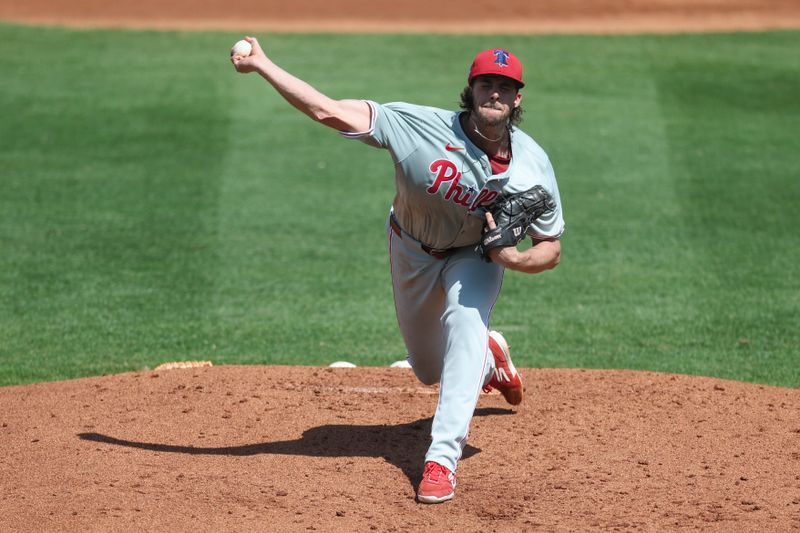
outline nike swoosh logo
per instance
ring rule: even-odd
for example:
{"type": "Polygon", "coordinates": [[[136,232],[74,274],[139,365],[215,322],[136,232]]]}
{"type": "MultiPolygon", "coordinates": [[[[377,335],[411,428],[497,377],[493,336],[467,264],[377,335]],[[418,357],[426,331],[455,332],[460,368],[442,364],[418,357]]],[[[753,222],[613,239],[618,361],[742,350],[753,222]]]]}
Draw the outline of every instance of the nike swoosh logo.
{"type": "Polygon", "coordinates": [[[463,147],[455,146],[449,143],[447,143],[445,147],[446,150],[449,151],[458,151],[466,149],[463,147]]]}

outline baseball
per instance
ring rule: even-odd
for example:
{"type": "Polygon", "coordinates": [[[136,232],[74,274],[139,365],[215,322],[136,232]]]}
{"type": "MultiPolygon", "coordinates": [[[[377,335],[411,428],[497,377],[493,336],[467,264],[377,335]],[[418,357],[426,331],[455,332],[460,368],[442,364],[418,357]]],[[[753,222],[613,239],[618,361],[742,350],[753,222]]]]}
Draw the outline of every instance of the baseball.
{"type": "Polygon", "coordinates": [[[234,44],[231,50],[231,55],[237,55],[241,56],[246,57],[250,55],[252,51],[252,45],[245,40],[240,40],[234,44]]]}

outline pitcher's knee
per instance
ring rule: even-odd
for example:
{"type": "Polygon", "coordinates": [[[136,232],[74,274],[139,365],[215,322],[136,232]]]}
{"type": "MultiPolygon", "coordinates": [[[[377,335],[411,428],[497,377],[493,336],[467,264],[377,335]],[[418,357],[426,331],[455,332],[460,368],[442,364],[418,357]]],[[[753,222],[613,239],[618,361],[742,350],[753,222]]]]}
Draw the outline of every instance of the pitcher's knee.
{"type": "Polygon", "coordinates": [[[433,385],[439,382],[441,378],[442,367],[441,365],[421,357],[412,356],[409,357],[409,361],[415,374],[419,381],[426,385],[433,385]]]}
{"type": "Polygon", "coordinates": [[[441,375],[425,374],[419,372],[415,370],[415,374],[419,380],[421,382],[425,385],[434,385],[440,381],[441,375]]]}

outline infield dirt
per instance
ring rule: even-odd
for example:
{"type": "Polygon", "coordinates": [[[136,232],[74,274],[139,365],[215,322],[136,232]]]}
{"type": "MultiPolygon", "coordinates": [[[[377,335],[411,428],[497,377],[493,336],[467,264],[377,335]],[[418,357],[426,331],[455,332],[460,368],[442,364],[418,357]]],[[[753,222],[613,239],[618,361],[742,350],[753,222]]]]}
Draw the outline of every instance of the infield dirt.
{"type": "MultiPolygon", "coordinates": [[[[227,366],[132,373],[62,382],[0,388],[0,531],[582,531],[609,530],[800,531],[800,391],[704,378],[626,371],[522,370],[529,391],[521,408],[511,410],[496,393],[480,400],[459,472],[456,499],[436,507],[416,504],[413,498],[429,436],[438,389],[420,385],[408,369],[227,366]]],[[[667,32],[800,27],[800,4],[795,0],[629,0],[506,2],[501,16],[492,3],[406,1],[401,12],[389,12],[402,4],[353,0],[282,3],[271,0],[139,2],[29,0],[0,2],[0,19],[39,24],[118,27],[305,31],[572,32],[667,32]]]]}
{"type": "Polygon", "coordinates": [[[0,460],[0,531],[309,531],[553,531],[624,530],[787,531],[800,528],[800,394],[796,390],[685,376],[619,371],[524,370],[528,397],[519,409],[510,409],[499,394],[483,395],[474,418],[469,444],[460,464],[456,499],[437,506],[416,505],[414,499],[437,397],[437,388],[423,387],[408,369],[225,366],[135,373],[0,389],[0,436],[5,451],[0,460]]]}

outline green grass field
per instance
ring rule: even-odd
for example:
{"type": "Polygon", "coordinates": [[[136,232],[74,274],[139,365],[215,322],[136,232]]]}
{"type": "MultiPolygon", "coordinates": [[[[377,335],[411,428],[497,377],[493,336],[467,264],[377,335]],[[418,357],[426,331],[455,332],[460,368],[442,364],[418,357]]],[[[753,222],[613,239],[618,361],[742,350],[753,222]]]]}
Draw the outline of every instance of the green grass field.
{"type": "MultiPolygon", "coordinates": [[[[394,316],[383,222],[394,193],[389,154],[343,138],[296,113],[257,77],[236,75],[228,61],[228,49],[240,34],[65,30],[0,25],[0,384],[26,383],[140,369],[175,359],[210,359],[217,364],[325,364],[342,358],[363,365],[385,365],[405,356],[394,316]]],[[[704,375],[794,387],[800,386],[800,67],[800,32],[668,36],[566,37],[274,35],[261,41],[277,62],[330,95],[455,107],[474,52],[498,44],[512,49],[527,64],[523,127],[549,152],[558,174],[567,223],[561,267],[538,276],[508,273],[492,325],[508,336],[518,366],[644,369],[704,375]]]]}

